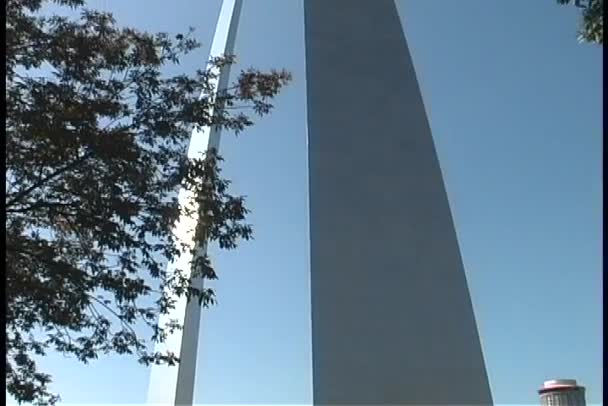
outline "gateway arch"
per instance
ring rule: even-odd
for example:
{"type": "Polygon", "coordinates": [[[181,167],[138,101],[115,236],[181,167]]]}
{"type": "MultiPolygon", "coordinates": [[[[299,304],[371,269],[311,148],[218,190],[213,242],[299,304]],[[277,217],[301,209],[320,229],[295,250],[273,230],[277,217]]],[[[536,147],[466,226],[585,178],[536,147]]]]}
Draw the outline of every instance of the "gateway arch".
{"type": "MultiPolygon", "coordinates": [[[[320,405],[491,405],[492,399],[469,291],[442,175],[409,50],[394,0],[304,0],[308,130],[313,403],[320,405]]],[[[148,403],[192,405],[201,308],[192,303],[176,308],[176,316],[185,321],[183,334],[162,345],[189,360],[176,367],[153,366],[148,403]]],[[[217,33],[212,48],[221,53],[232,53],[243,0],[225,0],[221,14],[231,16],[227,29],[217,33]]],[[[219,145],[219,133],[192,134],[191,149],[219,145]]],[[[219,81],[227,81],[227,70],[219,81]]]]}

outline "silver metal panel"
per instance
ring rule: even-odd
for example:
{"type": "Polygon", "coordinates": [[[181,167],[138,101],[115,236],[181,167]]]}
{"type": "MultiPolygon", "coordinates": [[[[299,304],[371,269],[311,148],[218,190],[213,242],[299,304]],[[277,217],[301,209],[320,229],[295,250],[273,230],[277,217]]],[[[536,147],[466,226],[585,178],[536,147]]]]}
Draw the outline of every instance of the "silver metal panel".
{"type": "MultiPolygon", "coordinates": [[[[175,308],[168,315],[162,315],[159,322],[163,323],[171,319],[182,320],[184,330],[175,332],[164,342],[156,344],[155,350],[160,352],[171,351],[180,357],[179,366],[153,365],[151,371],[147,404],[180,405],[188,406],[193,404],[194,388],[196,380],[196,370],[201,318],[201,307],[196,299],[187,302],[184,296],[178,298],[175,308]]],[[[211,50],[211,57],[233,54],[239,19],[243,0],[224,0],[211,50]]],[[[219,150],[221,129],[216,127],[193,130],[188,149],[188,157],[195,158],[210,149],[219,150]]],[[[186,230],[192,230],[197,219],[180,218],[174,232],[178,239],[187,243],[192,244],[193,233],[186,230]]],[[[226,89],[229,83],[230,65],[223,67],[216,84],[216,89],[226,89]]],[[[176,269],[188,267],[189,259],[185,253],[177,262],[168,264],[168,272],[172,272],[176,269]]],[[[207,250],[206,242],[197,245],[197,255],[205,255],[207,250]]],[[[188,194],[181,189],[179,198],[182,205],[188,201],[188,194]]],[[[203,289],[203,278],[195,278],[192,285],[203,289]]]]}
{"type": "Polygon", "coordinates": [[[489,405],[492,401],[474,315],[443,180],[413,66],[394,0],[304,0],[305,12],[308,108],[313,368],[314,404],[489,405]]]}
{"type": "MultiPolygon", "coordinates": [[[[187,302],[181,348],[182,355],[178,369],[178,373],[175,405],[193,405],[193,400],[200,330],[201,314],[202,309],[197,300],[187,302]]],[[[233,55],[243,0],[233,0],[231,17],[228,23],[228,31],[225,41],[223,55],[233,55]]],[[[209,130],[209,136],[207,150],[215,150],[219,153],[221,134],[221,128],[212,126],[209,130]]],[[[231,70],[229,65],[224,66],[218,79],[217,89],[221,91],[228,88],[231,70]]],[[[204,280],[196,277],[193,281],[193,285],[200,289],[204,288],[204,280]]],[[[208,252],[206,243],[199,248],[198,255],[203,256],[208,252]]],[[[230,2],[224,2],[223,7],[230,7],[230,2]]],[[[221,41],[225,38],[218,38],[217,33],[214,41],[221,41]]],[[[211,54],[212,57],[219,56],[211,54]]]]}

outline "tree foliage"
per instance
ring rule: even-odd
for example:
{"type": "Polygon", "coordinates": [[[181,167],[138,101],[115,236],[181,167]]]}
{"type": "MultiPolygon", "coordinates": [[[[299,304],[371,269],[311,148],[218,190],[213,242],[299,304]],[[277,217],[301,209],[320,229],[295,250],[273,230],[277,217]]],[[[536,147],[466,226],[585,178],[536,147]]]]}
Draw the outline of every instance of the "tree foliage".
{"type": "Polygon", "coordinates": [[[603,45],[603,0],[557,0],[558,4],[565,5],[573,3],[582,9],[582,19],[581,26],[578,37],[580,41],[595,43],[603,45]]]}
{"type": "MultiPolygon", "coordinates": [[[[216,126],[238,132],[253,124],[252,116],[270,113],[273,99],[290,80],[289,72],[244,70],[230,86],[214,95],[212,90],[220,69],[234,63],[232,55],[218,58],[192,75],[163,76],[162,67],[179,63],[180,57],[200,47],[190,32],[172,37],[164,33],[153,34],[117,25],[111,14],[84,9],[84,0],[55,0],[58,4],[76,9],[81,17],[73,19],[58,15],[42,16],[43,0],[7,0],[6,55],[6,298],[7,302],[6,375],[7,391],[20,402],[52,404],[59,398],[49,390],[50,374],[38,368],[35,358],[54,350],[86,363],[104,353],[134,354],[142,364],[179,362],[174,354],[149,352],[149,342],[162,341],[178,324],[157,325],[158,316],[174,307],[176,296],[196,297],[206,306],[215,302],[211,289],[195,289],[185,268],[168,275],[165,265],[190,251],[193,245],[180,242],[171,230],[181,216],[194,216],[192,209],[178,206],[177,191],[180,187],[190,192],[203,213],[196,229],[196,241],[216,241],[222,249],[234,249],[240,239],[251,239],[252,229],[246,222],[245,198],[229,194],[229,182],[221,176],[220,157],[213,151],[191,160],[184,154],[192,129],[216,126]],[[150,334],[143,337],[133,329],[137,322],[150,327],[150,334]]],[[[192,265],[193,274],[210,279],[218,277],[206,256],[192,265]]]]}

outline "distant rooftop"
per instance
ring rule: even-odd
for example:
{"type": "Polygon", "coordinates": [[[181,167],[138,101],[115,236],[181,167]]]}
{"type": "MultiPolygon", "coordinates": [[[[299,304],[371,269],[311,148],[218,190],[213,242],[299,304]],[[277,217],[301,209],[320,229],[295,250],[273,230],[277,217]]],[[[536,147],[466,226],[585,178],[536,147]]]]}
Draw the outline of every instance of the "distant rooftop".
{"type": "Polygon", "coordinates": [[[539,393],[547,392],[553,390],[562,390],[568,388],[576,389],[581,387],[578,385],[576,380],[572,379],[555,379],[553,380],[548,380],[543,383],[543,387],[539,389],[539,393]]]}

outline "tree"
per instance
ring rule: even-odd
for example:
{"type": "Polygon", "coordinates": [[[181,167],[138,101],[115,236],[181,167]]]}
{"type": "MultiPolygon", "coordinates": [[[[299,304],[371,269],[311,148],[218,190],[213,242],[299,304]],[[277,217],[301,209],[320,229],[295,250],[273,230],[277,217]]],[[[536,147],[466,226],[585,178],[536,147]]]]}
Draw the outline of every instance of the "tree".
{"type": "MultiPolygon", "coordinates": [[[[188,252],[196,241],[211,241],[228,250],[252,236],[243,197],[229,194],[229,181],[221,177],[220,158],[214,151],[190,160],[184,152],[192,129],[213,126],[240,131],[253,124],[252,113],[262,116],[273,110],[272,100],[291,79],[287,71],[261,72],[255,69],[243,70],[233,84],[214,95],[212,89],[220,69],[234,63],[233,55],[213,59],[209,68],[199,69],[194,75],[162,76],[161,67],[179,63],[179,57],[200,47],[190,33],[173,36],[118,27],[111,14],[84,9],[84,0],[54,0],[57,4],[80,11],[80,18],[40,15],[43,0],[7,0],[6,38],[6,268],[7,334],[6,343],[7,391],[19,401],[53,405],[59,397],[49,391],[50,374],[39,370],[35,358],[54,350],[86,363],[104,353],[134,354],[142,364],[180,362],[174,354],[149,352],[147,343],[164,340],[166,335],[182,326],[174,322],[157,325],[158,316],[172,309],[176,295],[199,300],[205,307],[215,302],[212,289],[195,289],[183,268],[169,275],[165,264],[188,252]],[[196,215],[197,206],[202,214],[192,244],[183,244],[171,232],[179,217],[196,215]],[[176,192],[180,187],[191,193],[195,207],[179,207],[176,192]],[[149,337],[135,332],[136,322],[150,327],[149,337]]],[[[218,278],[208,257],[191,264],[193,274],[209,279],[218,278]]]]}
{"type": "MultiPolygon", "coordinates": [[[[580,41],[591,42],[603,45],[603,0],[590,0],[584,1],[578,0],[574,0],[574,4],[578,7],[582,8],[582,22],[578,37],[580,41]]],[[[565,5],[572,3],[572,0],[557,0],[558,4],[565,5]]]]}

